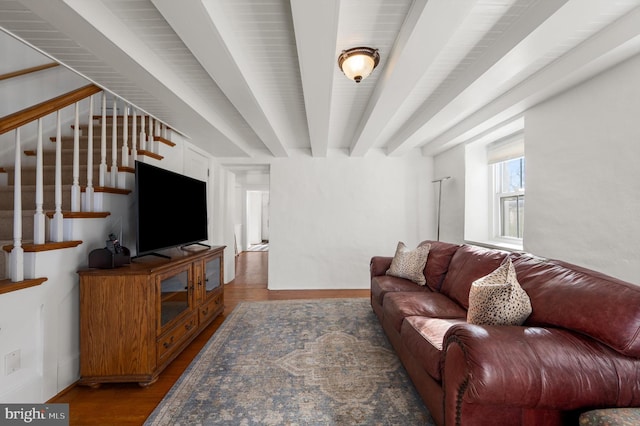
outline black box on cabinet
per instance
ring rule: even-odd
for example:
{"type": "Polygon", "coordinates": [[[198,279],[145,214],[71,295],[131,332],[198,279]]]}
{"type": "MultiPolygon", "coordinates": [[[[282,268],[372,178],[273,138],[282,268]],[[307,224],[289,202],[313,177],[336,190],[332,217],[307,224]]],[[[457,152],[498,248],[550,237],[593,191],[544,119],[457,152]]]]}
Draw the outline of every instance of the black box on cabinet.
{"type": "Polygon", "coordinates": [[[130,263],[130,251],[125,247],[121,247],[121,253],[114,253],[106,248],[92,250],[89,254],[88,259],[88,267],[90,268],[109,269],[121,266],[130,263]]]}

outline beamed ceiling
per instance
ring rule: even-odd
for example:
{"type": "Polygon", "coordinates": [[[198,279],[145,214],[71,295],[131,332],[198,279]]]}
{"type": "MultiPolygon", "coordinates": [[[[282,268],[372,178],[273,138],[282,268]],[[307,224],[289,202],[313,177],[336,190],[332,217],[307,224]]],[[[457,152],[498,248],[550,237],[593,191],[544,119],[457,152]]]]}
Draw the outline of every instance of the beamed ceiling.
{"type": "Polygon", "coordinates": [[[181,132],[197,146],[228,163],[260,163],[274,158],[298,155],[317,157],[343,156],[362,157],[374,152],[390,156],[419,153],[433,156],[461,142],[497,135],[522,127],[522,114],[526,109],[620,61],[640,52],[640,0],[186,0],[0,0],[0,27],[181,132]],[[336,66],[341,50],[358,46],[378,48],[382,59],[373,74],[358,85],[346,78],[336,66]]]}

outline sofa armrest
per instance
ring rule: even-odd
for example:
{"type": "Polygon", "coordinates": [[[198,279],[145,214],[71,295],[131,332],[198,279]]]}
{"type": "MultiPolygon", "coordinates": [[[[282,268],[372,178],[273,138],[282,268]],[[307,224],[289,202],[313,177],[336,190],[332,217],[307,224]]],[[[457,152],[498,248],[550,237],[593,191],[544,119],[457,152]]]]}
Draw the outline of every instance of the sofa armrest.
{"type": "Polygon", "coordinates": [[[384,275],[391,265],[393,257],[381,256],[375,256],[371,258],[370,265],[370,275],[371,277],[384,275]]]}
{"type": "MultiPolygon", "coordinates": [[[[549,328],[505,326],[480,326],[468,324],[461,324],[450,327],[444,338],[444,367],[443,376],[446,412],[464,417],[465,405],[474,404],[507,406],[538,409],[567,410],[596,406],[627,406],[640,404],[640,360],[622,355],[610,348],[586,336],[565,330],[549,328]]],[[[456,419],[449,419],[455,424],[456,419]]]]}

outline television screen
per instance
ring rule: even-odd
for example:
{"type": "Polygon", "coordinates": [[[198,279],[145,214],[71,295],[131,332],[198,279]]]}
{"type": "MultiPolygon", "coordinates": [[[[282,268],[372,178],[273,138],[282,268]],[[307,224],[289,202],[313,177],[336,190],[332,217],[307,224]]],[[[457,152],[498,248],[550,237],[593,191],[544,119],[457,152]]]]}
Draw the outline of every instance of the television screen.
{"type": "Polygon", "coordinates": [[[141,162],[136,161],[135,170],[136,230],[136,249],[138,257],[164,249],[201,242],[208,239],[207,218],[207,186],[206,182],[141,162]]]}

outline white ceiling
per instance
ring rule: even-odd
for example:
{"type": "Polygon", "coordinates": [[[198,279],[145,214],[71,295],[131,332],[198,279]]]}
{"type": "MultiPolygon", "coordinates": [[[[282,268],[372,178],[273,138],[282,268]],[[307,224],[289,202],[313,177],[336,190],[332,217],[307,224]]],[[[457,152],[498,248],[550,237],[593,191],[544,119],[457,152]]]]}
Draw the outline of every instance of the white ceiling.
{"type": "Polygon", "coordinates": [[[421,148],[423,155],[435,155],[461,142],[493,135],[510,122],[509,132],[522,125],[521,115],[526,109],[616,63],[640,52],[640,0],[180,0],[0,0],[0,27],[185,134],[196,145],[229,163],[260,163],[276,157],[303,156],[326,157],[335,155],[361,157],[373,152],[396,156],[421,148]],[[359,85],[347,79],[336,66],[341,50],[357,46],[378,48],[382,59],[377,69],[359,85]]]}

